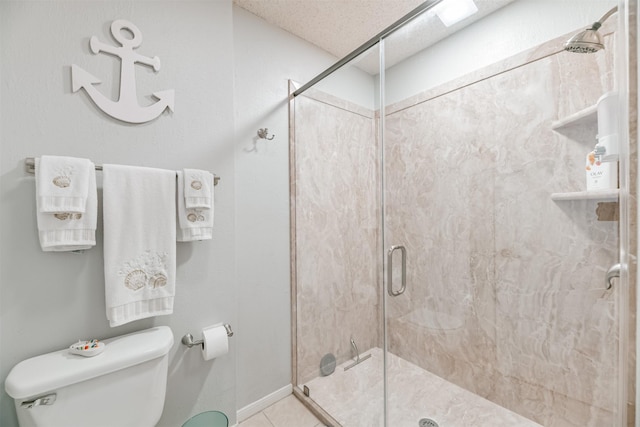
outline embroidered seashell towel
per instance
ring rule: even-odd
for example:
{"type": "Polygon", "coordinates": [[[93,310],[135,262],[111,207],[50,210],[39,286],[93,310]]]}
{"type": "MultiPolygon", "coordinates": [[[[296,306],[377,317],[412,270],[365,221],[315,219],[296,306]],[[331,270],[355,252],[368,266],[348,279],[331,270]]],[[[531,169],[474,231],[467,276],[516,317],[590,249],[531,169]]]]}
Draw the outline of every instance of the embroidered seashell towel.
{"type": "Polygon", "coordinates": [[[175,292],[176,250],[176,171],[148,168],[113,165],[103,165],[104,241],[105,290],[107,317],[112,327],[121,325],[139,319],[172,313],[175,292]]]}

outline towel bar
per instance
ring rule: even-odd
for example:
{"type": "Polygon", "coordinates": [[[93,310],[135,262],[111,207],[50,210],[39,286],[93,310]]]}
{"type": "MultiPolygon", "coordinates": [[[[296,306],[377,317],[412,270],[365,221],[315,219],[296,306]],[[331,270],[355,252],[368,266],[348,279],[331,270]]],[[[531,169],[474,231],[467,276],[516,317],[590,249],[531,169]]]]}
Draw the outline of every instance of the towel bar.
{"type": "MultiPolygon", "coordinates": [[[[35,174],[35,158],[31,157],[27,157],[26,159],[25,157],[25,166],[26,172],[31,174],[35,174]]],[[[220,177],[214,174],[214,185],[217,185],[220,179],[220,177]]],[[[102,171],[103,169],[102,165],[96,164],[94,168],[98,171],[102,171]]]]}

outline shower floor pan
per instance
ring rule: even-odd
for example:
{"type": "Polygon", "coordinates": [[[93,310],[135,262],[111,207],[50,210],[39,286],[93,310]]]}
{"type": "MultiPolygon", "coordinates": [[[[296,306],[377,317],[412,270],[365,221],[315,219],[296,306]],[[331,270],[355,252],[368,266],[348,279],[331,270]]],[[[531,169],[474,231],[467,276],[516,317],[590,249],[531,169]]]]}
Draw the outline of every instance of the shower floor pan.
{"type": "MultiPolygon", "coordinates": [[[[485,426],[498,427],[541,427],[541,425],[466,390],[390,353],[389,354],[389,422],[392,427],[417,427],[420,419],[429,418],[437,422],[440,426],[453,427],[485,426]]],[[[310,397],[336,419],[344,427],[383,427],[383,351],[379,348],[374,348],[362,354],[372,354],[371,358],[344,372],[344,367],[353,362],[350,360],[337,367],[334,373],[325,377],[318,377],[306,383],[310,391],[310,397]]]]}

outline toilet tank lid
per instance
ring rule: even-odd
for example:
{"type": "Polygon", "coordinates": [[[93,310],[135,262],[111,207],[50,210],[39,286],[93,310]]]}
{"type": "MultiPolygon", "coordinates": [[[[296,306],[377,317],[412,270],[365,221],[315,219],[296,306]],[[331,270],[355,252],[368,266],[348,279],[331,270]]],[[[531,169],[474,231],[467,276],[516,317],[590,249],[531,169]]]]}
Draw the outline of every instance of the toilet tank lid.
{"type": "Polygon", "coordinates": [[[160,326],[104,340],[105,348],[101,354],[93,357],[85,357],[72,354],[66,349],[38,356],[22,361],[12,368],[5,381],[5,389],[8,394],[15,399],[22,399],[32,397],[83,381],[123,369],[166,355],[173,344],[173,335],[171,329],[166,326],[160,326]]]}

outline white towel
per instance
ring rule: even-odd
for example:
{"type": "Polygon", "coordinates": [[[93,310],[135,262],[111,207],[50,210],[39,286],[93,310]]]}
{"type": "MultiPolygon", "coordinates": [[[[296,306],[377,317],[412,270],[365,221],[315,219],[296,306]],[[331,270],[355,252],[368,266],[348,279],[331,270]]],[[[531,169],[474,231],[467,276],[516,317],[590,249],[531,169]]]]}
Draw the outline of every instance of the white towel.
{"type": "MultiPolygon", "coordinates": [[[[97,213],[98,209],[95,167],[90,161],[90,170],[86,177],[87,183],[83,185],[87,188],[86,205],[82,207],[85,213],[69,212],[57,212],[45,213],[41,211],[41,197],[36,197],[37,210],[36,215],[40,245],[43,251],[69,251],[86,250],[96,245],[95,234],[97,226],[97,213]]],[[[40,194],[41,181],[36,178],[36,195],[40,194]]],[[[36,176],[40,170],[40,159],[35,159],[36,176]]]]}
{"type": "Polygon", "coordinates": [[[172,313],[175,290],[176,252],[176,182],[175,171],[115,165],[103,165],[104,256],[106,309],[111,328],[139,319],[172,313]]]}
{"type": "Polygon", "coordinates": [[[185,207],[188,209],[199,208],[208,209],[212,209],[213,203],[214,175],[207,171],[194,169],[184,169],[184,182],[183,186],[185,202],[185,207]]]}
{"type": "Polygon", "coordinates": [[[38,184],[38,192],[37,194],[40,212],[63,212],[84,213],[87,205],[89,174],[95,174],[95,166],[87,159],[59,156],[41,156],[39,163],[36,167],[36,180],[38,184]]]}
{"type": "Polygon", "coordinates": [[[177,187],[177,214],[178,218],[177,225],[177,241],[184,242],[212,239],[214,216],[213,204],[211,209],[199,208],[186,208],[185,204],[184,189],[184,175],[182,171],[177,171],[178,178],[177,187]]]}

